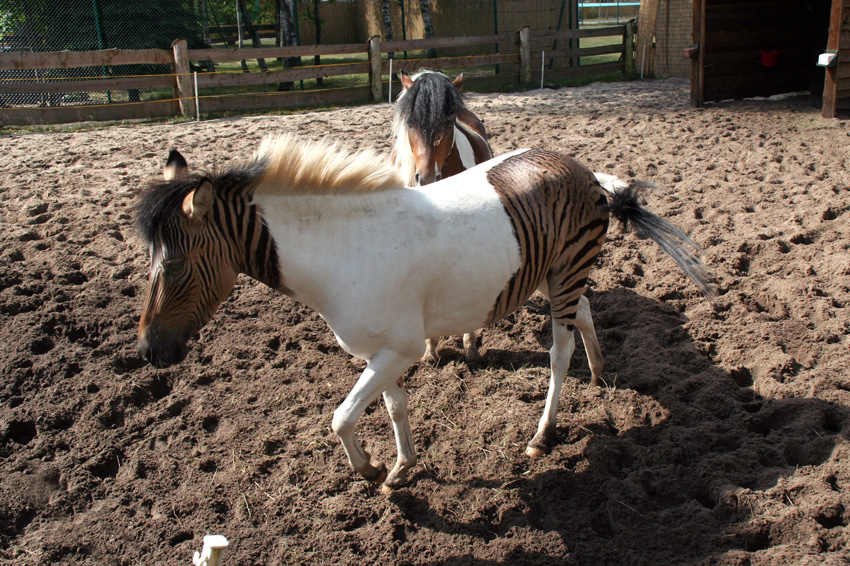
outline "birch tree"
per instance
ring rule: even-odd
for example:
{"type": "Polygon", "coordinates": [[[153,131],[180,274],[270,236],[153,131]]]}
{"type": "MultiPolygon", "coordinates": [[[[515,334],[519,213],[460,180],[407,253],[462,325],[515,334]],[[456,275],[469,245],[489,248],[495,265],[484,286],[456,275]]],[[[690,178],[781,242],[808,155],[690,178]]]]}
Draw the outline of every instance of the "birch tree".
{"type": "MultiPolygon", "coordinates": [[[[385,41],[392,41],[393,37],[391,16],[390,11],[390,0],[381,0],[381,9],[384,28],[385,41]]],[[[389,51],[388,56],[392,60],[394,57],[394,53],[389,51]]]]}
{"type": "MultiPolygon", "coordinates": [[[[297,44],[295,28],[295,13],[293,0],[276,0],[275,11],[275,18],[277,26],[277,45],[282,47],[287,46],[293,46],[297,44]]],[[[285,68],[300,66],[300,57],[286,57],[282,63],[285,68]]],[[[293,81],[286,81],[279,84],[278,91],[291,91],[294,87],[293,81]]]]}

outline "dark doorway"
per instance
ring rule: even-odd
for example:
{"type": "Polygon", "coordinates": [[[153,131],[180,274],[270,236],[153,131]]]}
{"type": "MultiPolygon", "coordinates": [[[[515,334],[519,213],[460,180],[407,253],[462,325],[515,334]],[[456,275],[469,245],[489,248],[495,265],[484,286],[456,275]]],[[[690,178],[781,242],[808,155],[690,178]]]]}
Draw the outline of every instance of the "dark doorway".
{"type": "Polygon", "coordinates": [[[710,101],[772,95],[786,92],[809,91],[819,95],[823,92],[824,70],[816,65],[818,56],[826,48],[830,25],[831,0],[741,0],[731,3],[726,0],[694,0],[694,43],[700,46],[693,63],[691,82],[691,99],[695,106],[710,101]]]}

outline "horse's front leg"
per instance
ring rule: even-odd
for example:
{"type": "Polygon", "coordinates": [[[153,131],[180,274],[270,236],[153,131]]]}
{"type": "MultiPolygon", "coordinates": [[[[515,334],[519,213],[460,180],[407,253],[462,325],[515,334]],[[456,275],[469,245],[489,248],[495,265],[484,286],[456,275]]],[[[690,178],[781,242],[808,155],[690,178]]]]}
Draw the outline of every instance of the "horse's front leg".
{"type": "MultiPolygon", "coordinates": [[[[385,391],[394,387],[398,388],[396,381],[407,368],[414,362],[422,350],[410,349],[411,352],[403,353],[388,349],[380,351],[369,360],[367,366],[342,404],[335,410],[332,422],[332,428],[339,438],[347,455],[351,467],[368,481],[381,482],[387,477],[386,467],[379,462],[372,460],[370,455],[362,446],[354,434],[356,424],[368,405],[385,391]]],[[[406,403],[403,409],[406,415],[406,403]]]]}

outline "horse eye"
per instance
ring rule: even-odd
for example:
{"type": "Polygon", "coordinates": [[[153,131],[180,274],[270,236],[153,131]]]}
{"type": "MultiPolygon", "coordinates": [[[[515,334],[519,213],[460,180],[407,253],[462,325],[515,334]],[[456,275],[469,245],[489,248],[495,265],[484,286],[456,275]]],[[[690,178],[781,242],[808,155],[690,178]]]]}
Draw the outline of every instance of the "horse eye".
{"type": "Polygon", "coordinates": [[[185,259],[181,258],[169,260],[163,262],[163,271],[166,276],[174,277],[180,275],[184,271],[186,263],[185,264],[185,259]]]}

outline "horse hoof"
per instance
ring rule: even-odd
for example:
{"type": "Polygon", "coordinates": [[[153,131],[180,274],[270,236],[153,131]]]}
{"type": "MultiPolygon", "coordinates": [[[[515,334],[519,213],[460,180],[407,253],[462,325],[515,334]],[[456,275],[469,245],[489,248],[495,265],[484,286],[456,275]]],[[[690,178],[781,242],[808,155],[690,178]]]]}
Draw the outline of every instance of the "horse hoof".
{"type": "Polygon", "coordinates": [[[404,487],[408,485],[408,472],[411,466],[399,466],[397,465],[389,474],[383,483],[382,492],[391,491],[394,489],[404,487]]]}
{"type": "Polygon", "coordinates": [[[472,367],[482,367],[486,365],[484,358],[477,350],[468,350],[465,355],[465,359],[468,365],[472,367]]]}
{"type": "Polygon", "coordinates": [[[536,459],[541,458],[545,456],[549,453],[550,449],[548,447],[528,445],[525,452],[528,457],[536,459]]]}
{"type": "Polygon", "coordinates": [[[402,488],[407,486],[407,481],[406,477],[394,477],[390,476],[389,479],[385,480],[382,484],[380,489],[382,494],[386,495],[390,495],[396,489],[402,488]]]}
{"type": "Polygon", "coordinates": [[[387,467],[382,464],[379,469],[379,471],[378,475],[374,481],[374,483],[379,483],[383,484],[387,478],[388,472],[387,467]]]}
{"type": "Polygon", "coordinates": [[[372,464],[372,469],[365,472],[361,472],[362,477],[367,481],[371,483],[383,483],[386,479],[388,474],[388,470],[384,464],[380,464],[376,465],[372,464]]]}

